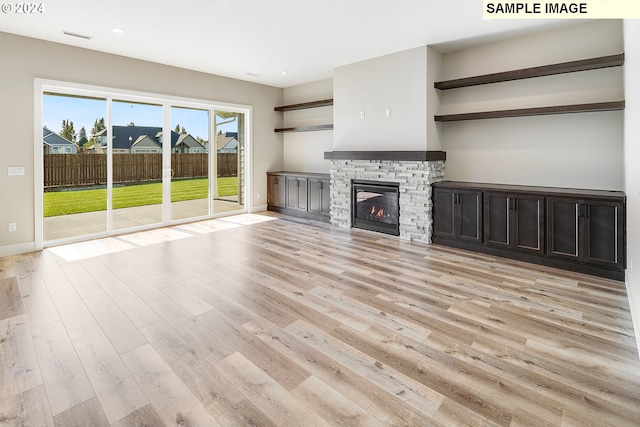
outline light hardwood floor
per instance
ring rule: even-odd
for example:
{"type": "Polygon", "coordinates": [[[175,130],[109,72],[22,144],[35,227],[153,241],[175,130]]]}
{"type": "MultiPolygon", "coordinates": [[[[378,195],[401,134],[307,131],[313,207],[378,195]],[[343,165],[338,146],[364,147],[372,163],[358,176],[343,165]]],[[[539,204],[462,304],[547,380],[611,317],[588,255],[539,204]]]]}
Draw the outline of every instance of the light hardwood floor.
{"type": "Polygon", "coordinates": [[[412,243],[370,232],[349,230],[269,214],[244,215],[48,249],[38,253],[0,258],[0,425],[5,426],[379,426],[640,426],[640,368],[624,283],[440,247],[412,243]]]}

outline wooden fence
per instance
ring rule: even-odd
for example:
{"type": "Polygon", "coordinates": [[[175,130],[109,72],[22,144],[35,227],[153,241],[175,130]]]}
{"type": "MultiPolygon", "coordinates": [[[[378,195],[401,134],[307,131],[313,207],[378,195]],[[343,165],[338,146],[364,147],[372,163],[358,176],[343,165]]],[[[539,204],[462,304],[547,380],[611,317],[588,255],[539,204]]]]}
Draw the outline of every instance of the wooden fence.
{"type": "MultiPolygon", "coordinates": [[[[44,154],[44,188],[66,186],[82,186],[106,184],[107,175],[106,154],[44,154]]],[[[113,183],[126,183],[162,180],[162,153],[147,153],[145,154],[113,154],[113,183]]],[[[171,160],[172,168],[174,172],[174,178],[199,178],[208,176],[208,154],[171,154],[171,160]]],[[[217,160],[218,177],[237,176],[237,153],[217,153],[217,160]]]]}

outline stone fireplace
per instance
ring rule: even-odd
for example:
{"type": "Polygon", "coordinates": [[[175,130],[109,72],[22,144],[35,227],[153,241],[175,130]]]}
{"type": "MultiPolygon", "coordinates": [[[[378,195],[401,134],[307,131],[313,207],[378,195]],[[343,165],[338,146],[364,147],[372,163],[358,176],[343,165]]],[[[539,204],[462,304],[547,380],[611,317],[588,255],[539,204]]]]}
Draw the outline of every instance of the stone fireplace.
{"type": "Polygon", "coordinates": [[[363,151],[347,152],[334,151],[325,153],[325,158],[331,159],[330,211],[331,223],[337,226],[347,228],[354,227],[352,182],[364,181],[384,183],[397,185],[399,202],[398,235],[403,239],[427,243],[431,243],[432,223],[432,215],[431,184],[444,180],[444,169],[445,153],[440,151],[377,151],[367,152],[363,151]]]}

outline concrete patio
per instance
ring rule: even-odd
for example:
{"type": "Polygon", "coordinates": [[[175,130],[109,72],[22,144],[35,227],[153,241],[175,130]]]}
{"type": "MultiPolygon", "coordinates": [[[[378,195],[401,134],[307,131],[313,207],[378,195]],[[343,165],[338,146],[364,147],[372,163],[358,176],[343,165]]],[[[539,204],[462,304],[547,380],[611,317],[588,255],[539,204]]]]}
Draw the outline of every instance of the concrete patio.
{"type": "MultiPolygon", "coordinates": [[[[57,216],[44,218],[44,241],[46,242],[94,234],[105,233],[107,226],[107,211],[101,211],[57,216]]],[[[119,209],[113,210],[113,224],[114,230],[122,230],[137,227],[162,223],[162,208],[161,204],[151,205],[119,209]]],[[[208,216],[208,199],[199,199],[189,201],[175,202],[171,203],[173,221],[208,216]]],[[[219,214],[243,210],[245,206],[238,203],[234,198],[214,199],[213,214],[219,214]]]]}

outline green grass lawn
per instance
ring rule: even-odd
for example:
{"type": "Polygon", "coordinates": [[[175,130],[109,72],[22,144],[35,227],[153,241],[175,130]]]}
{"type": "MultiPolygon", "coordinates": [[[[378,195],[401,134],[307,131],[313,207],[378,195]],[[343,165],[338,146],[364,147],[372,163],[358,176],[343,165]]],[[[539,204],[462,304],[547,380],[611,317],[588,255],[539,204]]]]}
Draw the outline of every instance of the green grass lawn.
{"type": "MultiPolygon", "coordinates": [[[[106,210],[106,189],[92,189],[86,190],[55,192],[44,192],[44,216],[47,217],[106,210]]],[[[156,204],[160,204],[162,199],[162,183],[145,183],[113,188],[113,208],[115,209],[156,204]]],[[[171,187],[171,201],[175,202],[207,198],[208,191],[206,179],[173,180],[171,187]]],[[[237,177],[219,177],[218,182],[218,193],[220,197],[236,195],[238,182],[237,177]]]]}

